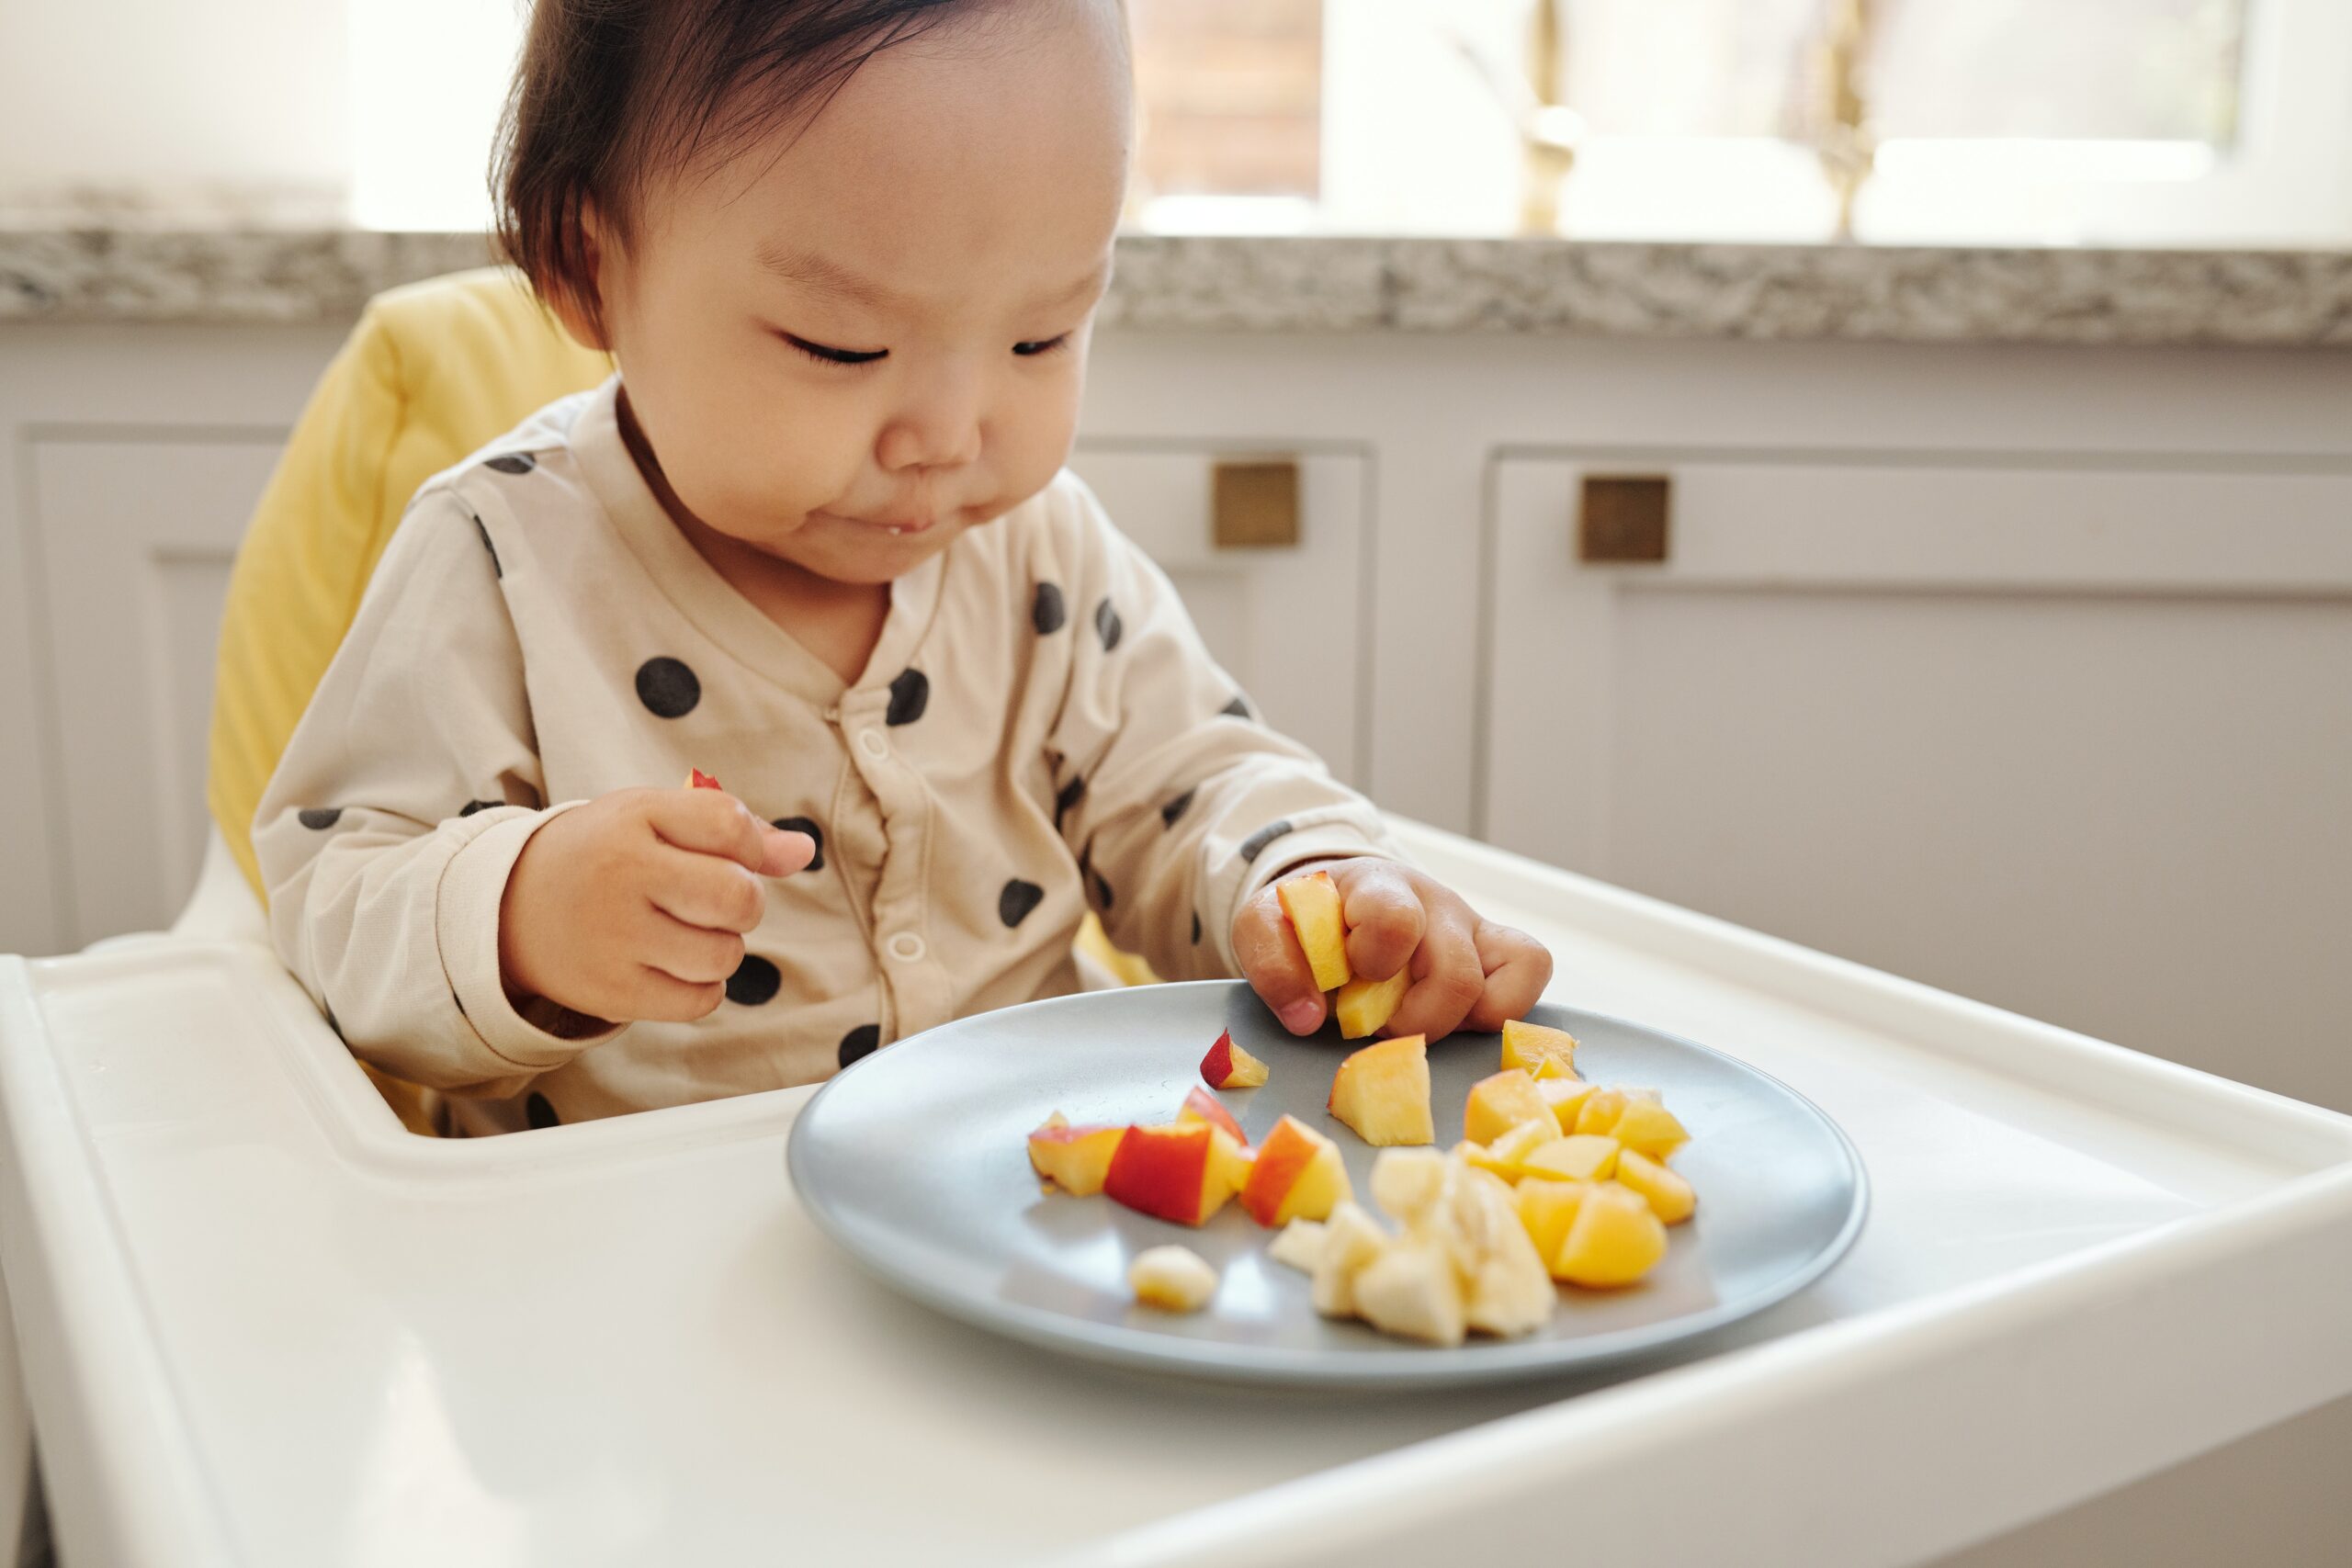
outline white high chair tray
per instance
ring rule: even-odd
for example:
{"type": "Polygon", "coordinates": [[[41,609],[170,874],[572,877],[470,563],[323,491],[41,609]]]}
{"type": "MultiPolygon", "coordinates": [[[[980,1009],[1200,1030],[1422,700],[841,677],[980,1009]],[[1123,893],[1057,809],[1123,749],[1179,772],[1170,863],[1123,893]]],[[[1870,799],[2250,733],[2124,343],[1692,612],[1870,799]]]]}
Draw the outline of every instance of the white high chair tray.
{"type": "Polygon", "coordinates": [[[0,960],[0,1252],[65,1561],[115,1565],[731,1562],[1396,1563],[1555,1552],[1567,1498],[1578,1552],[1607,1562],[1913,1563],[2052,1512],[2352,1392],[2352,1121],[1922,988],[1427,830],[1401,827],[1422,863],[1556,952],[1555,998],[1711,1043],[1790,1083],[1849,1133],[1872,1177],[1872,1218],[1849,1258],[1813,1288],[1675,1359],[1572,1380],[1396,1397],[1257,1392],[1120,1373],[1029,1350],[933,1314],[869,1281],[813,1231],[778,1168],[801,1090],[465,1144],[413,1139],[396,1126],[288,976],[251,943],[164,942],[51,961],[0,960]]]}

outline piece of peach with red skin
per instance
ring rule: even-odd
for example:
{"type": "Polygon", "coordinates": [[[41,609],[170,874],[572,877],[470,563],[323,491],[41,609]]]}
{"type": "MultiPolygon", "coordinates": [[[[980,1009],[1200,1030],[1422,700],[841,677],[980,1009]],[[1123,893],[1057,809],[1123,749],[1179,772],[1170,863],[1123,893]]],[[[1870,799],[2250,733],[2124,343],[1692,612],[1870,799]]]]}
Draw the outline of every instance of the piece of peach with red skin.
{"type": "Polygon", "coordinates": [[[1202,1225],[1222,1207],[1247,1177],[1247,1160],[1239,1145],[1222,1130],[1203,1120],[1169,1124],[1136,1125],[1126,1128],[1111,1159],[1102,1190],[1105,1195],[1136,1211],[1190,1226],[1202,1225]]]}
{"type": "Polygon", "coordinates": [[[1376,1146],[1425,1145],[1434,1143],[1425,1035],[1393,1038],[1358,1050],[1342,1060],[1335,1073],[1326,1108],[1366,1142],[1376,1146]]]}
{"type": "Polygon", "coordinates": [[[692,769],[685,787],[698,789],[722,790],[723,786],[716,779],[696,769],[692,769]]]}
{"type": "Polygon", "coordinates": [[[1261,1225],[1277,1228],[1297,1219],[1323,1221],[1339,1203],[1353,1196],[1339,1146],[1330,1139],[1286,1114],[1259,1145],[1249,1177],[1238,1197],[1243,1208],[1261,1225]]]}
{"type": "Polygon", "coordinates": [[[1319,870],[1306,875],[1288,877],[1276,885],[1277,898],[1310,967],[1317,988],[1327,992],[1345,986],[1354,978],[1345,949],[1346,928],[1337,885],[1328,872],[1319,870]]]}
{"type": "Polygon", "coordinates": [[[1199,1119],[1223,1130],[1238,1145],[1247,1145],[1246,1134],[1228,1111],[1206,1089],[1196,1086],[1189,1090],[1178,1114],[1179,1122],[1199,1119]]]}
{"type": "Polygon", "coordinates": [[[1259,1088],[1268,1081],[1271,1070],[1266,1064],[1233,1043],[1229,1032],[1222,1032],[1203,1060],[1200,1068],[1201,1076],[1211,1087],[1220,1089],[1259,1088]]]}
{"type": "Polygon", "coordinates": [[[1078,1197],[1100,1194],[1114,1154],[1126,1129],[1121,1124],[1072,1125],[1057,1112],[1028,1135],[1028,1152],[1035,1168],[1063,1190],[1078,1197]]]}

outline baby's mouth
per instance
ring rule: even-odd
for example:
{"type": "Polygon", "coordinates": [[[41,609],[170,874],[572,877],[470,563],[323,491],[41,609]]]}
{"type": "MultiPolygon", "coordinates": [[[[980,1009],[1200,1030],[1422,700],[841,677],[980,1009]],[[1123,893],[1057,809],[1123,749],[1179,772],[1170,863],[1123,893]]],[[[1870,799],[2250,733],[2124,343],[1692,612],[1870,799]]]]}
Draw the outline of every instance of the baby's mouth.
{"type": "Polygon", "coordinates": [[[914,536],[929,532],[942,520],[938,514],[917,517],[858,517],[838,513],[827,512],[825,516],[856,526],[878,530],[895,538],[914,536]]]}

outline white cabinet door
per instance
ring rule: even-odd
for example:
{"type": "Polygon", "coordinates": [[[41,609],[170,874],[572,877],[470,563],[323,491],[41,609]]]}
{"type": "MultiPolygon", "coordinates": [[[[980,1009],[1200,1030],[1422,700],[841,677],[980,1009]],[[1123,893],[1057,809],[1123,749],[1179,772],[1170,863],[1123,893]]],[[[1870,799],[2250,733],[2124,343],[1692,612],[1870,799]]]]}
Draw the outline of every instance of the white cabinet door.
{"type": "Polygon", "coordinates": [[[1363,778],[1369,620],[1364,609],[1371,590],[1365,457],[1361,453],[1292,449],[1226,454],[1250,458],[1293,457],[1299,467],[1299,537],[1296,546],[1219,548],[1213,538],[1212,490],[1216,457],[1194,450],[1168,450],[1099,440],[1082,443],[1070,466],[1093,490],[1116,525],[1170,575],[1215,658],[1234,676],[1268,723],[1317,751],[1337,776],[1353,783],[1363,778]]]}
{"type": "Polygon", "coordinates": [[[220,611],[235,547],[278,453],[278,443],[255,437],[184,437],[106,430],[36,435],[31,446],[32,509],[43,545],[49,673],[58,736],[62,814],[71,943],[168,924],[193,886],[209,827],[205,795],[209,723],[220,611]]]}
{"type": "Polygon", "coordinates": [[[2352,464],[2319,461],[1615,451],[1504,454],[1492,484],[1481,747],[1483,831],[1497,843],[1871,964],[2289,1093],[2352,1111],[2352,464]],[[1670,555],[1657,566],[1581,565],[1575,525],[1586,474],[1670,477],[1670,555]]]}

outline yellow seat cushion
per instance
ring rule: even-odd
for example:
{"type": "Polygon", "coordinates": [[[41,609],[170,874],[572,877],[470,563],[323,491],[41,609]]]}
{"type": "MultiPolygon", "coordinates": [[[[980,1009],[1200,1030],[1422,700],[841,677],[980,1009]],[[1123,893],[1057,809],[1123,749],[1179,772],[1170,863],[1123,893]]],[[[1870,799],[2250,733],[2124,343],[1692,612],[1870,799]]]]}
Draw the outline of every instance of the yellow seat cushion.
{"type": "MultiPolygon", "coordinates": [[[[613,368],[608,355],[579,346],[540,306],[516,271],[494,266],[422,282],[377,296],[321,380],[295,427],[241,544],[223,605],[210,731],[208,807],[232,855],[257,894],[264,897],[251,840],[254,812],[296,726],[355,616],[366,584],[412,495],[425,481],[556,399],[599,384],[613,368]]],[[[1153,977],[1141,959],[1114,951],[1091,914],[1079,944],[1129,985],[1153,977]]],[[[425,1114],[414,1091],[378,1077],[379,1086],[412,1127],[425,1114]]]]}

